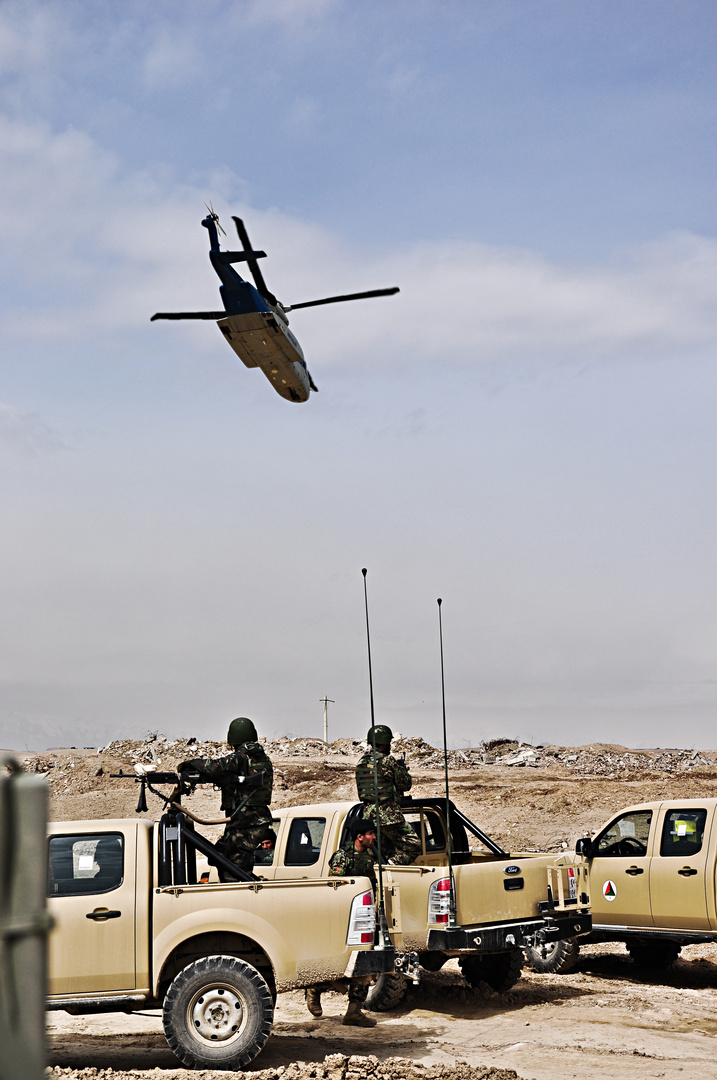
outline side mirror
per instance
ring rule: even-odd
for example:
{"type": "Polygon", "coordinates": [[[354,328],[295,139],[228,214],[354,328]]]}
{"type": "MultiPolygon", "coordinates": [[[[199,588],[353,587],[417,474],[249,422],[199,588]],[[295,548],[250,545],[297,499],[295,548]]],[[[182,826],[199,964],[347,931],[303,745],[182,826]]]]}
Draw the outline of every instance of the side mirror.
{"type": "Polygon", "coordinates": [[[592,858],[594,853],[591,839],[587,837],[581,837],[576,841],[575,848],[575,853],[588,859],[592,858]]]}

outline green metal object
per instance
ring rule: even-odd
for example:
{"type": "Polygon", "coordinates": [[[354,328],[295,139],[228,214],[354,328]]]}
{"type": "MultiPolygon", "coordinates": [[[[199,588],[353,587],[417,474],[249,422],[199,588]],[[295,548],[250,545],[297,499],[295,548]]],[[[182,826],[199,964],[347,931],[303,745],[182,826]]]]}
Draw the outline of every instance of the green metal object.
{"type": "Polygon", "coordinates": [[[24,772],[12,757],[3,754],[0,758],[0,1048],[0,1080],[45,1080],[45,1019],[47,950],[46,941],[51,922],[46,910],[47,876],[47,787],[43,778],[24,772]]]}
{"type": "Polygon", "coordinates": [[[392,730],[387,725],[377,725],[371,727],[367,734],[367,742],[372,745],[390,745],[393,738],[392,730]]]}
{"type": "Polygon", "coordinates": [[[245,717],[235,718],[230,724],[227,737],[227,742],[231,745],[236,746],[246,742],[256,742],[258,737],[255,726],[249,718],[245,717]]]}

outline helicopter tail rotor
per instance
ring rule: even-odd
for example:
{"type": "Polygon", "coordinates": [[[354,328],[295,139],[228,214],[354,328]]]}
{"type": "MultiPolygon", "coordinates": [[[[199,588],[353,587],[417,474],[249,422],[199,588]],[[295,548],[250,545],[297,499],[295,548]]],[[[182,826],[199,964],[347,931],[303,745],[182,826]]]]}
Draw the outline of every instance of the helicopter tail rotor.
{"type": "Polygon", "coordinates": [[[210,199],[209,203],[205,202],[204,204],[209,213],[209,216],[216,226],[219,233],[226,236],[226,232],[220,224],[218,214],[214,210],[210,199]]]}

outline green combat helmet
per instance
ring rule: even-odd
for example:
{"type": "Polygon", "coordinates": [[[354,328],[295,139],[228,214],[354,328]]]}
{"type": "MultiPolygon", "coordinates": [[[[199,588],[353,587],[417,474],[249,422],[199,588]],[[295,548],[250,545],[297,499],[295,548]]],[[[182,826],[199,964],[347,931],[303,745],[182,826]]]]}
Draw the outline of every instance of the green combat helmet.
{"type": "Polygon", "coordinates": [[[228,731],[227,739],[228,745],[235,746],[248,742],[256,742],[258,738],[255,726],[249,718],[241,717],[231,721],[228,731]]]}
{"type": "Polygon", "coordinates": [[[391,730],[388,726],[382,725],[378,725],[369,729],[367,736],[367,741],[370,746],[389,745],[394,737],[391,730]]]}

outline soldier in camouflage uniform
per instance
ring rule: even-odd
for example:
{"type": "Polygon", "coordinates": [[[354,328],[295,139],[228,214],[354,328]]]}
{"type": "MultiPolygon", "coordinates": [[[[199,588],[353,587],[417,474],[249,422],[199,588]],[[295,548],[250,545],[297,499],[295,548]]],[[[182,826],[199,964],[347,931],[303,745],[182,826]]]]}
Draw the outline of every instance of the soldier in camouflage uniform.
{"type": "Polygon", "coordinates": [[[367,737],[369,748],[360,760],[356,768],[356,778],[358,797],[364,802],[364,816],[371,821],[376,821],[376,804],[378,800],[378,819],[381,831],[381,854],[384,861],[390,860],[395,865],[409,865],[421,853],[421,841],[407,823],[400,807],[401,796],[412,787],[412,779],[404,762],[390,755],[390,744],[393,737],[390,729],[383,724],[370,728],[367,737]],[[376,769],[378,781],[377,793],[374,772],[374,744],[376,752],[376,769]]]}
{"type": "MultiPolygon", "coordinates": [[[[270,833],[272,821],[269,806],[271,801],[273,782],[272,764],[258,738],[254,724],[250,719],[243,717],[232,720],[227,738],[231,751],[228,755],[215,759],[196,759],[183,762],[178,766],[178,772],[189,771],[198,772],[202,780],[215,783],[222,791],[221,809],[231,820],[216,845],[218,851],[242,870],[252,872],[256,847],[270,833]],[[264,772],[262,786],[247,788],[237,779],[264,772]],[[243,809],[236,811],[247,795],[243,809]]],[[[220,881],[226,879],[220,870],[220,881]]]]}
{"type": "MultiPolygon", "coordinates": [[[[329,863],[329,876],[364,876],[370,879],[375,893],[377,886],[374,866],[375,855],[373,847],[376,841],[376,833],[373,823],[365,819],[360,819],[351,823],[349,830],[351,834],[350,839],[331,856],[329,863]]],[[[348,1005],[346,1013],[342,1020],[343,1025],[374,1027],[377,1021],[363,1013],[362,1006],[366,1000],[369,988],[368,980],[353,979],[348,982],[348,1005]]],[[[345,993],[345,984],[337,981],[332,983],[323,983],[307,989],[306,1000],[308,1011],[315,1017],[322,1017],[321,995],[323,991],[334,990],[345,993]]]]}

